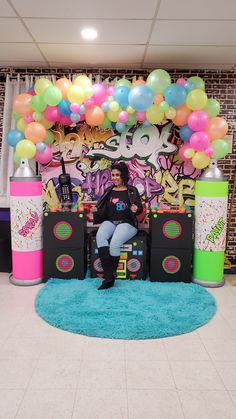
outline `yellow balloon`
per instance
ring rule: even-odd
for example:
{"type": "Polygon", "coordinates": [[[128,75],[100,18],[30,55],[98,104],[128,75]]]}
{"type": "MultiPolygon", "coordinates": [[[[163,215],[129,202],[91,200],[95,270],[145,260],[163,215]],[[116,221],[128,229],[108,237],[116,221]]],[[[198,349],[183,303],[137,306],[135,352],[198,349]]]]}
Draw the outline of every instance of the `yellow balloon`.
{"type": "Polygon", "coordinates": [[[79,75],[78,78],[77,76],[73,82],[74,85],[77,85],[81,87],[85,90],[91,86],[92,84],[91,80],[85,75],[79,75]]]}
{"type": "Polygon", "coordinates": [[[16,152],[17,156],[22,157],[20,158],[25,158],[29,159],[33,158],[36,152],[36,147],[34,143],[32,141],[24,139],[24,140],[19,141],[16,146],[16,152]]]}
{"type": "Polygon", "coordinates": [[[186,105],[187,105],[189,109],[194,110],[198,110],[202,109],[206,106],[208,99],[206,94],[203,90],[199,89],[194,89],[188,93],[186,101],[186,105]]]}
{"type": "Polygon", "coordinates": [[[16,123],[16,128],[21,131],[24,132],[28,124],[25,122],[24,118],[20,118],[16,123]]]}
{"type": "Polygon", "coordinates": [[[119,104],[118,102],[113,100],[114,101],[111,101],[109,105],[109,109],[113,112],[115,112],[119,110],[119,104]]]}
{"type": "Polygon", "coordinates": [[[56,122],[51,122],[46,119],[45,118],[43,114],[42,115],[42,116],[39,122],[47,129],[50,129],[55,123],[56,122]]]}
{"type": "Polygon", "coordinates": [[[110,121],[113,122],[117,122],[119,118],[120,108],[119,110],[114,112],[110,110],[110,111],[107,112],[107,116],[110,121]]]}
{"type": "Polygon", "coordinates": [[[206,168],[209,165],[210,161],[210,157],[206,156],[206,154],[202,151],[200,151],[195,153],[192,159],[192,164],[195,168],[200,169],[206,168]]]}
{"type": "Polygon", "coordinates": [[[174,117],[175,119],[176,114],[176,110],[172,107],[170,107],[165,111],[165,115],[167,119],[171,119],[171,121],[174,117]]]}
{"type": "Polygon", "coordinates": [[[190,149],[186,149],[183,154],[184,154],[184,157],[188,158],[192,158],[194,156],[195,152],[196,151],[192,148],[188,148],[190,149]]]}
{"type": "Polygon", "coordinates": [[[152,124],[156,124],[160,123],[163,119],[164,117],[164,112],[160,111],[160,110],[157,104],[153,104],[147,109],[146,114],[147,121],[151,123],[152,124]]]}
{"type": "Polygon", "coordinates": [[[45,78],[41,78],[37,80],[36,81],[34,87],[35,92],[39,95],[43,94],[46,88],[52,85],[52,83],[49,79],[45,78]]]}
{"type": "Polygon", "coordinates": [[[68,90],[68,91],[67,95],[68,99],[71,103],[82,104],[85,98],[85,94],[83,89],[81,86],[77,85],[72,85],[68,90]]]}
{"type": "Polygon", "coordinates": [[[134,114],[135,113],[135,109],[133,109],[129,104],[126,109],[129,114],[134,114]]]}

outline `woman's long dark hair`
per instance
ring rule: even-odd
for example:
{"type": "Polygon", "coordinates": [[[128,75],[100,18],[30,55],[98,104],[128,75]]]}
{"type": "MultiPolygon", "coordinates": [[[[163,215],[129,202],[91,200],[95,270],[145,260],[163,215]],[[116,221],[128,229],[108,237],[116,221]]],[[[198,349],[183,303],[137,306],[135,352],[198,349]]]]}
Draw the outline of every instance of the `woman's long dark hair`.
{"type": "Polygon", "coordinates": [[[129,180],[129,173],[128,168],[124,162],[116,162],[118,163],[113,163],[111,167],[111,171],[114,170],[118,170],[120,173],[121,178],[123,181],[125,185],[127,185],[129,180]]]}

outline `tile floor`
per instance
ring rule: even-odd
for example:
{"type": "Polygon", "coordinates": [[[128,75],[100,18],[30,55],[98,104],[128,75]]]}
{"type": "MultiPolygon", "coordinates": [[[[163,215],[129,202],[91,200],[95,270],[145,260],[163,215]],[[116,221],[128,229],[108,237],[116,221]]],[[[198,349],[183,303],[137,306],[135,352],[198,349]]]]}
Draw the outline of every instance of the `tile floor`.
{"type": "Polygon", "coordinates": [[[235,276],[227,276],[225,287],[208,290],[215,296],[218,306],[217,314],[208,324],[191,333],[176,337],[155,340],[139,341],[127,341],[90,338],[62,331],[52,327],[39,318],[34,311],[34,297],[42,285],[27,287],[18,287],[9,283],[8,274],[0,273],[0,419],[172,419],[236,419],[236,287],[230,283],[235,276]]]}

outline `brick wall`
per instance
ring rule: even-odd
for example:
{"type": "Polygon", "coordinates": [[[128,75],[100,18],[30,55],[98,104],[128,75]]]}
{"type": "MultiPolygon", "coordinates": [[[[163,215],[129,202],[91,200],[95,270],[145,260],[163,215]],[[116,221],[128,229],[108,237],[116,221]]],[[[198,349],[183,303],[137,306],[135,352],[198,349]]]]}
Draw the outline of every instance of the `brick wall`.
{"type": "MultiPolygon", "coordinates": [[[[233,152],[224,159],[220,160],[218,165],[229,179],[229,209],[232,204],[232,213],[231,222],[228,226],[228,239],[227,254],[230,259],[236,261],[236,197],[232,203],[232,191],[234,178],[236,175],[236,142],[235,138],[236,126],[236,71],[196,70],[169,70],[173,82],[179,77],[183,77],[187,78],[193,75],[197,75],[203,78],[206,84],[206,92],[208,96],[217,99],[221,105],[221,110],[220,115],[226,119],[229,125],[229,134],[234,134],[233,147],[233,152]]],[[[147,70],[137,69],[133,70],[119,69],[78,69],[43,69],[39,68],[35,69],[19,68],[0,68],[0,145],[1,147],[3,110],[4,102],[5,81],[7,73],[13,77],[19,74],[44,76],[47,74],[54,74],[59,78],[66,75],[75,73],[92,74],[94,77],[99,74],[103,80],[109,76],[111,80],[116,77],[119,78],[125,76],[131,80],[135,76],[142,76],[145,80],[151,70],[147,70]]]]}

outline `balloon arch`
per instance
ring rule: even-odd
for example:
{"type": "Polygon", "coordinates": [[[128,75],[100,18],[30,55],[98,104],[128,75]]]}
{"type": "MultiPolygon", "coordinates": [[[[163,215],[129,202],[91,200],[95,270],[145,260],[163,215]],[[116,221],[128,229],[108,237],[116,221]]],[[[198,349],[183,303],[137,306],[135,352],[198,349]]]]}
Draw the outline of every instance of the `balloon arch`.
{"type": "Polygon", "coordinates": [[[217,159],[225,157],[229,151],[228,142],[224,139],[228,130],[227,121],[222,117],[218,116],[220,112],[220,104],[216,99],[208,97],[205,91],[205,84],[203,79],[197,76],[193,76],[187,79],[179,78],[176,83],[172,83],[169,73],[162,69],[156,69],[149,74],[146,81],[142,80],[137,80],[132,83],[125,78],[120,79],[112,86],[107,86],[101,82],[93,84],[89,77],[82,75],[77,76],[73,82],[65,77],[58,79],[54,84],[47,78],[38,78],[33,87],[25,93],[20,94],[15,97],[13,103],[13,116],[16,122],[16,128],[11,130],[7,134],[7,141],[9,145],[15,148],[14,159],[15,163],[19,166],[21,158],[33,159],[41,164],[48,164],[52,159],[51,143],[55,140],[51,129],[55,123],[70,125],[83,121],[92,126],[97,126],[104,130],[111,128],[120,133],[137,124],[148,126],[152,124],[160,124],[170,119],[179,130],[179,135],[183,142],[179,150],[179,158],[183,161],[191,161],[193,166],[198,169],[203,169],[209,165],[211,158],[217,159]]]}

